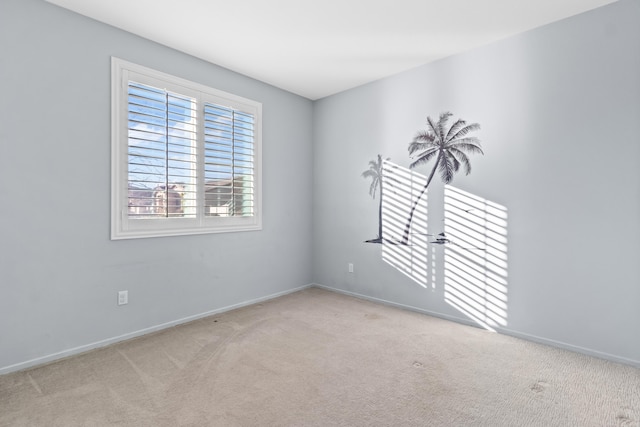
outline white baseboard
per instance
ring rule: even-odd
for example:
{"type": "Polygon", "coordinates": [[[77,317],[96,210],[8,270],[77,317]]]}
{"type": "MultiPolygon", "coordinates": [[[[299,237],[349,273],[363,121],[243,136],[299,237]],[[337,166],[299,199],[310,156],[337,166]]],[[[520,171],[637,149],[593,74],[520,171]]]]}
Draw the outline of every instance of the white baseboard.
{"type": "MultiPolygon", "coordinates": [[[[640,367],[640,360],[635,360],[614,355],[583,347],[524,333],[506,328],[496,328],[495,332],[521,339],[571,351],[603,359],[636,367],[640,367]]],[[[366,300],[400,308],[440,318],[475,327],[480,327],[479,325],[467,319],[419,308],[365,295],[314,283],[312,286],[343,294],[366,300]]]]}
{"type": "Polygon", "coordinates": [[[25,369],[35,366],[44,364],[106,346],[112,344],[130,339],[171,327],[228,311],[273,299],[311,287],[312,283],[303,286],[258,298],[231,305],[175,320],[110,338],[68,349],[55,353],[21,362],[0,368],[0,375],[25,369]]]}
{"type": "Polygon", "coordinates": [[[312,286],[354,297],[378,303],[395,307],[428,315],[452,321],[474,327],[478,327],[478,325],[467,319],[449,315],[442,313],[419,308],[386,300],[344,290],[314,283],[312,286]]]}
{"type": "Polygon", "coordinates": [[[640,360],[635,360],[583,347],[577,346],[563,342],[549,339],[541,337],[504,328],[500,328],[497,332],[517,338],[550,346],[579,353],[614,362],[629,365],[640,368],[640,360]]]}

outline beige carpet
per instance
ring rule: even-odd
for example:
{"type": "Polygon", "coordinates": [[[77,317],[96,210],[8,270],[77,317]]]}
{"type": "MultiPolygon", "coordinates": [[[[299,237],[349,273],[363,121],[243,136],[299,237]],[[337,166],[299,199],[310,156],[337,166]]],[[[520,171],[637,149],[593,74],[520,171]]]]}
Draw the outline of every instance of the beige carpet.
{"type": "Polygon", "coordinates": [[[36,368],[0,377],[0,426],[440,426],[640,426],[640,369],[597,359],[322,290],[312,288],[264,303],[236,310],[36,368]]]}

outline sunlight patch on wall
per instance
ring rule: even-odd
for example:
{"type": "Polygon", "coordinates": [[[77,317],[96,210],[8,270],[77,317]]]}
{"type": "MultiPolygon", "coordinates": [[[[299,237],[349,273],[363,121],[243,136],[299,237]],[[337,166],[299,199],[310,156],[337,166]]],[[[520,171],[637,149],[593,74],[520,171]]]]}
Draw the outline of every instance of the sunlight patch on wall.
{"type": "Polygon", "coordinates": [[[423,194],[415,211],[409,232],[405,232],[411,208],[419,196],[426,183],[426,177],[389,161],[384,161],[383,167],[382,223],[384,239],[382,247],[382,259],[402,273],[423,287],[427,288],[427,193],[423,194]]]}
{"type": "Polygon", "coordinates": [[[490,330],[507,325],[507,279],[508,275],[507,250],[507,208],[451,186],[445,186],[444,201],[445,234],[450,243],[445,246],[444,269],[444,281],[445,301],[483,327],[490,330]]]}

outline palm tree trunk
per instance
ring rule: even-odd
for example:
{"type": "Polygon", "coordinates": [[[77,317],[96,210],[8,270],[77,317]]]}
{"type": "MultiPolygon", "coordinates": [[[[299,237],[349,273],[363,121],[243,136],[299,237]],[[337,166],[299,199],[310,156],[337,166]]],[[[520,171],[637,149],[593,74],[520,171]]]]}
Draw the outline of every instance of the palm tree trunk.
{"type": "Polygon", "coordinates": [[[428,178],[426,183],[418,197],[414,203],[412,208],[410,211],[407,223],[404,230],[402,242],[404,244],[408,244],[409,235],[413,217],[416,209],[421,198],[427,189],[433,177],[440,162],[442,157],[442,153],[439,153],[435,164],[428,178]]]}

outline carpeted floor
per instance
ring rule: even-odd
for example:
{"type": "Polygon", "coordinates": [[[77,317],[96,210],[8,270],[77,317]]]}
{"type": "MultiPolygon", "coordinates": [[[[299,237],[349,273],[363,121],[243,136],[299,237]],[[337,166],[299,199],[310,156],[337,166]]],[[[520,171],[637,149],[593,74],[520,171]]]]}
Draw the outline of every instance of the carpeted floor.
{"type": "Polygon", "coordinates": [[[260,304],[239,309],[36,368],[0,377],[0,426],[440,426],[640,426],[640,369],[618,364],[318,289],[312,288],[260,304]]]}

